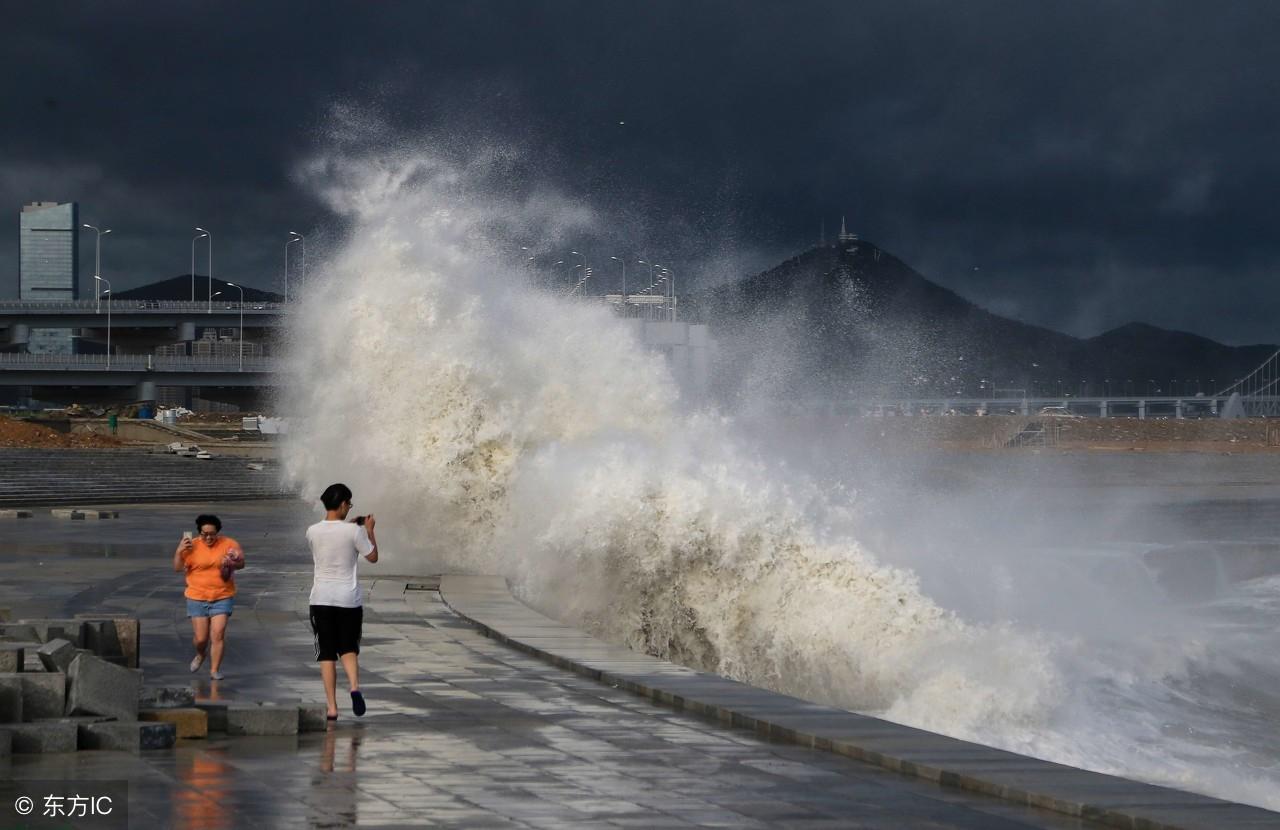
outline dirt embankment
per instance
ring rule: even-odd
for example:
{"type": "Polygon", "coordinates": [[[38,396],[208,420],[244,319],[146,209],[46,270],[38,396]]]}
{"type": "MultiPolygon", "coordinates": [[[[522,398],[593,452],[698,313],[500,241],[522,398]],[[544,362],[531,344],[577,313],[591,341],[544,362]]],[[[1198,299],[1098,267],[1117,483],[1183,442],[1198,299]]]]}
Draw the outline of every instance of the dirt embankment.
{"type": "Polygon", "coordinates": [[[0,415],[0,448],[114,448],[125,446],[124,442],[110,436],[88,433],[65,433],[37,423],[23,421],[0,415]]]}
{"type": "Polygon", "coordinates": [[[1057,421],[1058,446],[1065,448],[1094,449],[1126,449],[1156,451],[1201,451],[1256,452],[1280,451],[1280,422],[1261,418],[1224,420],[1220,419],[1155,419],[1141,420],[1130,418],[1072,418],[1068,419],[1042,419],[1057,421]]]}
{"type": "Polygon", "coordinates": [[[1004,450],[1021,430],[1035,423],[1046,426],[1046,446],[1073,451],[1227,452],[1238,453],[1280,452],[1280,419],[1188,419],[1082,418],[956,415],[952,416],[834,417],[801,417],[801,430],[814,430],[816,434],[842,434],[866,447],[893,451],[923,449],[972,450],[1004,450]]]}

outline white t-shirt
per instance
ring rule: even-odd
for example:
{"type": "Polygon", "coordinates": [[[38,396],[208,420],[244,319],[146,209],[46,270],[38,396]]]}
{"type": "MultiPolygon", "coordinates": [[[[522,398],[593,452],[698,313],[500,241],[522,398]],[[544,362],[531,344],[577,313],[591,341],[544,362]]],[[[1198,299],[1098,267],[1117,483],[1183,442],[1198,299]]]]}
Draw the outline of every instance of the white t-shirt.
{"type": "Polygon", "coordinates": [[[336,520],[323,520],[307,528],[306,537],[314,560],[314,579],[309,602],[313,605],[322,605],[352,608],[362,606],[361,592],[357,578],[357,563],[360,556],[366,556],[375,549],[364,527],[355,523],[336,520]]]}

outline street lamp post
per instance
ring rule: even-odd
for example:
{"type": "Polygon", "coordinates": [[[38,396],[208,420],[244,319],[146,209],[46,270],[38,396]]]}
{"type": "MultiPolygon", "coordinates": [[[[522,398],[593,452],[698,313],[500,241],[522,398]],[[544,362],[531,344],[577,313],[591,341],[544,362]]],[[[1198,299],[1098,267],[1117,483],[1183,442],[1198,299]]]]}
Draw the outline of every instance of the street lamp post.
{"type": "Polygon", "coordinates": [[[199,239],[207,237],[207,233],[203,232],[193,238],[191,244],[191,302],[195,303],[195,244],[199,239]]]}
{"type": "Polygon", "coordinates": [[[239,328],[238,371],[243,371],[243,347],[244,345],[243,330],[244,293],[243,288],[233,283],[227,282],[227,286],[236,287],[240,292],[240,315],[239,328]]]}
{"type": "Polygon", "coordinates": [[[284,302],[287,304],[289,300],[288,281],[288,250],[290,245],[296,242],[303,242],[303,247],[304,263],[305,265],[305,242],[303,236],[294,231],[289,231],[292,236],[286,243],[284,249],[284,302]]]}
{"type": "MultiPolygon", "coordinates": [[[[654,286],[654,264],[639,258],[636,263],[648,266],[650,273],[650,285],[640,293],[646,293],[654,286]]],[[[652,306],[650,306],[646,314],[646,318],[652,318],[652,306]]]]}
{"type": "Polygon", "coordinates": [[[670,308],[670,317],[673,322],[677,320],[677,311],[676,306],[678,301],[676,295],[676,278],[674,272],[664,266],[663,271],[670,281],[670,297],[671,301],[670,308]]]}
{"type": "MultiPolygon", "coordinates": [[[[579,256],[582,260],[581,267],[583,267],[585,274],[586,264],[586,259],[585,255],[579,252],[575,251],[570,251],[571,255],[579,256]]],[[[571,278],[571,284],[573,281],[571,276],[571,278]]]]}
{"type": "Polygon", "coordinates": [[[212,237],[211,232],[197,226],[194,230],[202,232],[208,239],[208,302],[207,313],[212,314],[212,300],[213,296],[212,287],[212,237]]]}
{"type": "MultiPolygon", "coordinates": [[[[668,297],[669,286],[665,283],[669,282],[667,267],[654,263],[650,263],[652,267],[657,269],[657,280],[651,287],[662,285],[662,296],[664,300],[668,297]]],[[[660,306],[659,313],[665,310],[660,306]]]]}
{"type": "Polygon", "coordinates": [[[622,286],[621,291],[623,312],[625,317],[626,303],[627,305],[626,282],[626,265],[625,260],[616,256],[612,256],[609,258],[620,263],[622,270],[622,286]]]}
{"type": "MultiPolygon", "coordinates": [[[[111,228],[104,231],[95,226],[85,223],[82,227],[94,230],[96,234],[95,249],[95,279],[100,278],[101,273],[100,266],[100,245],[102,236],[111,233],[111,228]]],[[[95,285],[95,313],[101,313],[100,300],[95,285]]]]}
{"type": "Polygon", "coordinates": [[[99,295],[102,293],[96,285],[97,282],[105,283],[107,286],[106,294],[108,299],[107,320],[107,352],[106,367],[109,371],[111,362],[111,309],[112,303],[110,282],[99,275],[95,275],[95,294],[99,295]]]}
{"type": "Polygon", "coordinates": [[[650,279],[651,287],[654,282],[654,269],[655,265],[642,259],[638,260],[638,264],[642,264],[648,266],[650,273],[650,279]]]}

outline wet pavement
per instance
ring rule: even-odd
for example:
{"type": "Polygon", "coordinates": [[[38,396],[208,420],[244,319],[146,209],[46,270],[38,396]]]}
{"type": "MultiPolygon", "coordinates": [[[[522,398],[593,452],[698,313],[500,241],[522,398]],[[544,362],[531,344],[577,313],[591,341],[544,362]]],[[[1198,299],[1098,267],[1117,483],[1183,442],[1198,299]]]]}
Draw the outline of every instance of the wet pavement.
{"type": "MultiPolygon", "coordinates": [[[[366,584],[362,686],[371,711],[362,719],[352,717],[340,680],[341,719],[330,731],[285,738],[220,738],[180,741],[176,749],[132,755],[108,752],[13,757],[3,777],[88,781],[129,780],[130,826],[196,828],[289,827],[521,827],[1068,828],[1093,826],[1064,816],[941,787],[824,752],[767,740],[667,708],[553,667],[486,638],[447,609],[434,591],[405,593],[407,579],[381,575],[366,584]]],[[[190,628],[181,603],[182,581],[169,567],[174,543],[196,513],[192,507],[123,507],[119,521],[73,523],[44,517],[0,522],[0,604],[19,616],[59,616],[93,611],[137,614],[143,621],[142,662],[148,684],[195,684],[202,699],[291,702],[323,700],[307,618],[309,563],[300,532],[315,514],[294,502],[214,507],[245,550],[250,566],[241,574],[221,682],[188,673],[190,628]]]]}

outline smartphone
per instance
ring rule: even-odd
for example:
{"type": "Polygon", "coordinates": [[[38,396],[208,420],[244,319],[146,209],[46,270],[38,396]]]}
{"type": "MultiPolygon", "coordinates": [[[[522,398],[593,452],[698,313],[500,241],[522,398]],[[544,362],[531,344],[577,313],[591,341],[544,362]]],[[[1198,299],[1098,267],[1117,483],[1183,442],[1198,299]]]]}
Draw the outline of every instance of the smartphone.
{"type": "Polygon", "coordinates": [[[359,526],[364,526],[366,517],[362,515],[363,516],[357,516],[354,521],[359,526]]]}
{"type": "Polygon", "coordinates": [[[193,540],[193,535],[191,531],[185,531],[182,538],[184,542],[193,540]]]}

